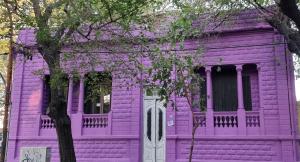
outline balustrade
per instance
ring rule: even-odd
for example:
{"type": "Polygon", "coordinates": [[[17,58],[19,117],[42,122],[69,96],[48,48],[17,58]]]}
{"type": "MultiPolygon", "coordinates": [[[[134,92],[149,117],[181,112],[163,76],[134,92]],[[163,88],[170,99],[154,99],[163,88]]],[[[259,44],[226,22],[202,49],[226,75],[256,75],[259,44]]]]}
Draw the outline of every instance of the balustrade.
{"type": "Polygon", "coordinates": [[[237,112],[214,112],[214,127],[238,127],[238,119],[237,112]]]}
{"type": "Polygon", "coordinates": [[[82,128],[104,128],[108,127],[108,115],[106,114],[83,114],[83,116],[82,120],[83,120],[82,124],[82,128]]]}
{"type": "Polygon", "coordinates": [[[51,129],[55,128],[55,124],[53,120],[49,117],[45,115],[41,115],[40,121],[41,119],[40,123],[41,121],[40,128],[41,129],[51,129]]]}
{"type": "Polygon", "coordinates": [[[195,127],[195,124],[199,124],[199,127],[206,127],[206,117],[205,113],[195,112],[194,114],[195,116],[194,117],[195,119],[193,124],[194,124],[195,127]]]}
{"type": "Polygon", "coordinates": [[[249,127],[260,127],[260,119],[259,112],[257,111],[249,111],[251,112],[246,112],[246,126],[249,127]]]}

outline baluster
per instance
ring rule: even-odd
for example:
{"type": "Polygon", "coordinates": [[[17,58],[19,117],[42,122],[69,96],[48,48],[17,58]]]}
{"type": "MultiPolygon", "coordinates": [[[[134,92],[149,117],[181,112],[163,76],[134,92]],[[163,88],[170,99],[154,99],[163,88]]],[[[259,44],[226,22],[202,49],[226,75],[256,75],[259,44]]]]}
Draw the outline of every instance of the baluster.
{"type": "Polygon", "coordinates": [[[51,120],[47,119],[47,128],[50,128],[50,121],[51,120]]]}
{"type": "Polygon", "coordinates": [[[85,123],[84,127],[87,128],[88,128],[88,118],[85,118],[85,123]]]}
{"type": "Polygon", "coordinates": [[[257,127],[257,123],[258,125],[257,121],[257,117],[255,116],[253,116],[253,118],[254,122],[253,120],[254,127],[257,127]]]}
{"type": "Polygon", "coordinates": [[[238,122],[238,118],[239,117],[235,116],[235,123],[237,128],[239,124],[238,122]]]}
{"type": "Polygon", "coordinates": [[[99,118],[96,118],[96,127],[99,128],[99,118]]]}
{"type": "Polygon", "coordinates": [[[225,127],[225,117],[223,115],[221,118],[221,122],[223,123],[221,123],[222,127],[225,127]]]}
{"type": "Polygon", "coordinates": [[[94,128],[95,128],[95,122],[96,124],[95,119],[94,117],[92,118],[91,119],[92,123],[91,127],[94,128]]]}
{"type": "Polygon", "coordinates": [[[88,127],[91,128],[92,128],[92,118],[89,118],[89,122],[88,125],[89,123],[88,127]]]}
{"type": "Polygon", "coordinates": [[[236,121],[235,120],[235,116],[231,116],[232,126],[233,127],[235,127],[236,121]]]}
{"type": "Polygon", "coordinates": [[[230,121],[229,116],[226,116],[226,126],[229,127],[230,127],[230,121]]]}
{"type": "Polygon", "coordinates": [[[104,125],[103,118],[100,118],[100,127],[102,128],[104,125]]]}

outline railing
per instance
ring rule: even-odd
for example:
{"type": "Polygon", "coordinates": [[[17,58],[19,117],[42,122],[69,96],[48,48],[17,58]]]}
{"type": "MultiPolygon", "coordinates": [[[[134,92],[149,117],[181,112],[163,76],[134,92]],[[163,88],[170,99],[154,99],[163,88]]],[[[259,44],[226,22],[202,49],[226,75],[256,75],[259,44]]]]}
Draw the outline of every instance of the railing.
{"type": "Polygon", "coordinates": [[[104,128],[108,127],[108,114],[83,114],[82,123],[82,128],[104,128]]]}
{"type": "Polygon", "coordinates": [[[233,127],[231,128],[235,127],[238,127],[238,121],[237,112],[214,112],[214,127],[233,127]]]}
{"type": "Polygon", "coordinates": [[[55,128],[55,124],[53,120],[49,117],[45,115],[41,115],[40,120],[41,124],[40,125],[40,129],[51,129],[55,128]]]}
{"type": "Polygon", "coordinates": [[[194,124],[194,126],[197,124],[199,124],[199,127],[206,127],[206,116],[205,112],[196,112],[194,113],[195,117],[194,115],[195,120],[193,124],[194,124]]]}
{"type": "Polygon", "coordinates": [[[260,127],[260,120],[259,111],[248,111],[250,112],[246,112],[246,127],[260,127]]]}

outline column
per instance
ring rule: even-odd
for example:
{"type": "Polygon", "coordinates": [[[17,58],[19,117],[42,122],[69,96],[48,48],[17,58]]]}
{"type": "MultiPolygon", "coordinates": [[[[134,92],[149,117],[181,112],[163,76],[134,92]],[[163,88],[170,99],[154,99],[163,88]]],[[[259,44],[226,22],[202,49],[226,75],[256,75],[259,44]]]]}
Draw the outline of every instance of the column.
{"type": "Polygon", "coordinates": [[[72,125],[72,133],[75,139],[81,137],[82,133],[82,121],[84,110],[83,111],[84,107],[84,74],[82,75],[80,75],[80,80],[79,95],[78,110],[76,114],[72,114],[71,119],[72,125]]]}
{"type": "Polygon", "coordinates": [[[83,114],[84,104],[84,75],[81,75],[80,77],[80,81],[79,94],[79,98],[78,109],[78,113],[79,113],[83,114]]]}
{"type": "Polygon", "coordinates": [[[213,107],[213,99],[212,88],[211,71],[212,67],[211,66],[207,66],[205,69],[206,73],[207,95],[207,104],[206,121],[206,134],[209,135],[213,135],[214,133],[214,124],[213,107]]]}
{"type": "Polygon", "coordinates": [[[73,92],[73,77],[71,74],[69,77],[69,81],[68,96],[67,111],[68,115],[71,115],[72,108],[72,104],[73,92]]]}
{"type": "Polygon", "coordinates": [[[265,134],[264,121],[264,112],[262,104],[262,93],[261,88],[262,90],[261,86],[262,84],[261,69],[261,65],[259,64],[257,64],[258,79],[259,93],[259,110],[260,126],[260,134],[263,134],[261,135],[265,134]]]}
{"type": "Polygon", "coordinates": [[[213,111],[213,104],[212,87],[211,72],[211,68],[213,67],[209,66],[205,68],[206,72],[206,82],[207,86],[206,84],[207,88],[207,111],[213,111]]]}
{"type": "Polygon", "coordinates": [[[236,65],[237,77],[237,89],[238,93],[237,91],[238,95],[238,110],[244,110],[243,92],[242,77],[242,65],[236,65]]]}
{"type": "Polygon", "coordinates": [[[238,108],[237,112],[238,120],[238,134],[241,135],[246,135],[246,116],[244,107],[243,94],[242,74],[242,66],[244,65],[236,65],[237,77],[237,86],[238,104],[238,108]]]}

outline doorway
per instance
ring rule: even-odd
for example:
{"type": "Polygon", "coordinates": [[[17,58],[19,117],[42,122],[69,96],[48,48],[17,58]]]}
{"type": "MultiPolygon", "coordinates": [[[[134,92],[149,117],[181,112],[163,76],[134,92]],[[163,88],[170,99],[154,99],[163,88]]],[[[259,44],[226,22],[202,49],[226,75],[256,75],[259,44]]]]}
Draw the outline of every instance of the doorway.
{"type": "Polygon", "coordinates": [[[144,122],[143,133],[143,162],[165,162],[166,142],[166,109],[164,106],[162,101],[160,101],[158,95],[154,92],[150,94],[150,95],[145,92],[144,97],[143,113],[144,119],[143,124],[144,122]]]}

